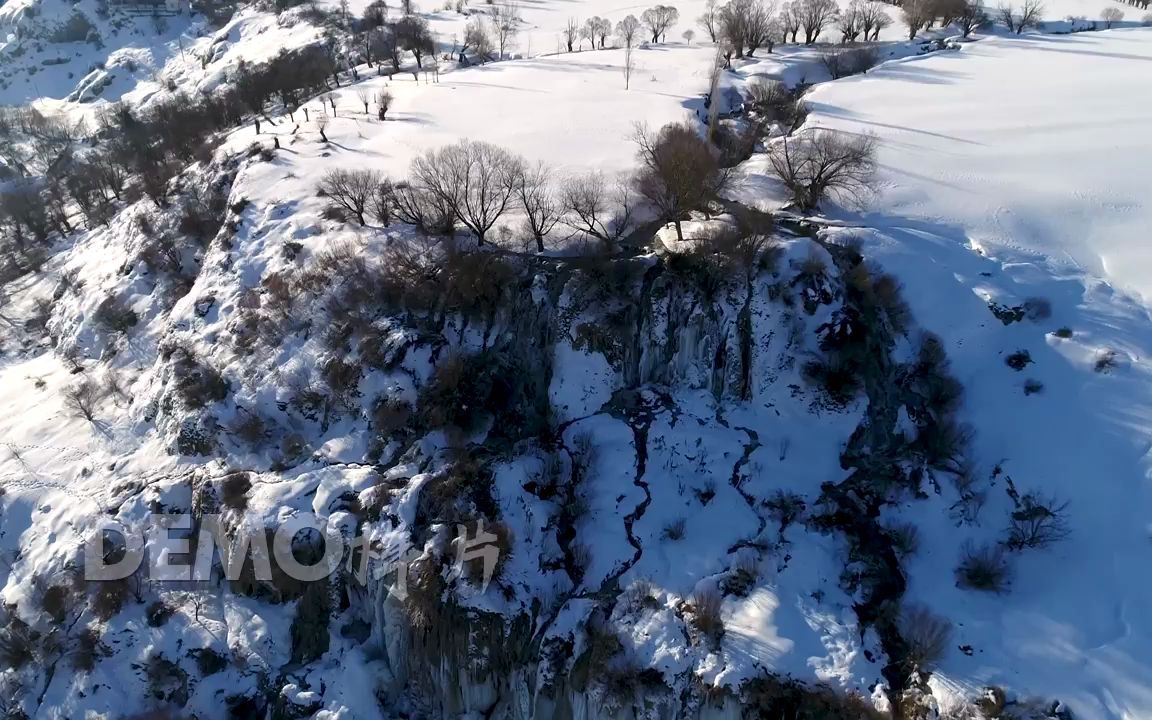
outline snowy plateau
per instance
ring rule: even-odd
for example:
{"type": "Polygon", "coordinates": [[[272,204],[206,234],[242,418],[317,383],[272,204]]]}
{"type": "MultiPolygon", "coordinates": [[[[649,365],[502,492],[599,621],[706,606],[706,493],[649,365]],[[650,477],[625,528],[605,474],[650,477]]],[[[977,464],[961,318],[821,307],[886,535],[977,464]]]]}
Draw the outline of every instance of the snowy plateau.
{"type": "Polygon", "coordinates": [[[1147,0],[902,0],[673,0],[651,7],[598,0],[243,0],[0,0],[0,716],[6,719],[643,720],[1152,720],[1152,19],[1147,0]],[[95,568],[134,558],[140,563],[109,580],[95,568]]]}

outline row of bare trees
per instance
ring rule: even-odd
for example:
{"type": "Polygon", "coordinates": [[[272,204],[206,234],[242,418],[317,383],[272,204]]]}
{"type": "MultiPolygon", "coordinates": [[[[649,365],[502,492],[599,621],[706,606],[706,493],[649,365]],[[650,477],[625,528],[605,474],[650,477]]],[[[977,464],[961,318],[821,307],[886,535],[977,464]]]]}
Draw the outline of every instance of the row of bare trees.
{"type": "MultiPolygon", "coordinates": [[[[678,239],[683,239],[682,221],[698,210],[707,210],[719,200],[730,179],[730,170],[721,163],[720,153],[688,123],[673,123],[655,131],[638,125],[634,133],[639,167],[627,181],[609,182],[600,172],[566,178],[556,183],[548,166],[528,163],[522,158],[493,144],[467,140],[427,151],[412,161],[408,180],[394,185],[376,170],[330,170],[319,183],[320,194],[362,226],[371,218],[385,226],[396,218],[430,234],[451,234],[458,225],[467,229],[481,246],[488,241],[497,222],[512,210],[522,214],[524,232],[543,253],[547,236],[560,224],[580,234],[606,242],[618,241],[631,227],[637,198],[644,200],[659,220],[674,224],[678,239]]],[[[807,131],[769,147],[769,166],[801,211],[811,211],[828,195],[849,200],[860,198],[869,190],[875,167],[873,138],[828,131],[807,131]]]]}
{"type": "MultiPolygon", "coordinates": [[[[644,11],[638,20],[634,15],[628,15],[615,25],[615,34],[622,42],[625,48],[633,48],[642,29],[653,44],[661,42],[666,38],[666,34],[679,20],[679,12],[676,7],[665,5],[657,5],[644,11]]],[[[583,40],[588,40],[591,49],[604,48],[608,37],[613,34],[613,26],[610,20],[595,15],[581,23],[577,18],[570,18],[562,32],[567,52],[573,52],[583,47],[583,40]]]]}

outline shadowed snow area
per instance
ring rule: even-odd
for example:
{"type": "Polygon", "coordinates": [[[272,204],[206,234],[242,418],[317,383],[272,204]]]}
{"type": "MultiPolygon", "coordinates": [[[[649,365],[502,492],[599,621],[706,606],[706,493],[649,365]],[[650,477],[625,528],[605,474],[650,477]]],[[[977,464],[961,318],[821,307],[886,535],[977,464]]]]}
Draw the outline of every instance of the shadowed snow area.
{"type": "Polygon", "coordinates": [[[910,565],[910,594],[955,622],[954,648],[932,680],[939,696],[999,683],[1062,699],[1082,718],[1146,718],[1152,705],[1152,588],[1146,571],[1152,558],[1149,433],[1152,423],[1152,386],[1145,360],[1152,349],[1152,328],[1146,303],[1152,296],[1152,254],[1149,250],[1152,100],[1134,89],[1145,83],[1152,66],[1152,30],[1120,30],[1102,33],[984,40],[957,52],[893,62],[866,75],[820,86],[810,95],[815,111],[808,124],[877,135],[882,188],[863,213],[839,216],[850,227],[829,230],[831,236],[861,238],[869,256],[901,278],[917,321],[943,337],[966,394],[964,414],[975,429],[979,474],[993,478],[979,528],[941,520],[949,511],[937,501],[910,504],[901,512],[924,532],[923,552],[910,565]],[[1039,490],[1069,501],[1072,539],[1051,549],[1021,554],[1010,594],[988,596],[956,589],[952,570],[963,539],[990,540],[1002,531],[1010,480],[1014,488],[1039,490]],[[986,307],[988,301],[1015,307],[1031,297],[1050,300],[1052,314],[1004,326],[986,307]],[[1007,354],[1027,349],[1034,363],[1017,373],[1003,363],[1007,354]],[[1118,366],[1100,371],[1095,363],[1114,352],[1118,366]],[[1025,380],[1041,382],[1043,390],[1025,398],[1025,380]],[[1072,330],[1070,339],[1056,336],[1058,327],[1072,330]]]}

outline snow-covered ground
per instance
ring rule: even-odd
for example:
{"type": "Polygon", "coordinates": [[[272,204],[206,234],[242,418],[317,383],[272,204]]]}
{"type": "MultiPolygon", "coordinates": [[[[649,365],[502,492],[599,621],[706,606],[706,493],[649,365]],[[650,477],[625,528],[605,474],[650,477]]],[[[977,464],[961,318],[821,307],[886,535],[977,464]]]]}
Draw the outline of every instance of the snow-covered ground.
{"type": "Polygon", "coordinates": [[[1152,623],[1144,611],[1152,602],[1152,587],[1144,570],[1152,560],[1152,443],[1152,369],[1148,229],[1152,224],[1152,164],[1152,101],[1137,93],[1152,61],[1152,30],[1138,29],[1075,35],[993,39],[966,45],[962,51],[900,61],[867,74],[818,87],[810,96],[815,112],[809,124],[877,135],[882,187],[864,212],[838,215],[846,224],[866,226],[832,233],[862,237],[866,253],[902,279],[916,319],[945,339],[958,377],[968,390],[964,414],[976,429],[981,472],[1004,470],[981,517],[988,533],[1000,532],[1007,476],[1020,488],[1037,488],[1068,501],[1073,533],[1068,543],[1021,557],[1011,593],[987,598],[955,588],[951,574],[962,539],[982,536],[971,528],[939,523],[947,508],[911,504],[907,509],[925,534],[925,551],[912,566],[910,594],[949,616],[956,625],[956,644],[971,646],[973,654],[951,652],[936,682],[970,688],[999,682],[1067,701],[1080,718],[1141,718],[1152,712],[1152,623]],[[1012,307],[1030,298],[1047,298],[1052,316],[1005,326],[985,307],[988,299],[1012,307]],[[1004,364],[1007,354],[1028,349],[1034,362],[1018,374],[1004,364]],[[1096,373],[1093,364],[1108,351],[1117,352],[1118,368],[1096,373]],[[1022,388],[1026,377],[1042,382],[1043,392],[1026,397],[1022,388]],[[1073,330],[1069,340],[1053,335],[1062,326],[1073,330]]]}

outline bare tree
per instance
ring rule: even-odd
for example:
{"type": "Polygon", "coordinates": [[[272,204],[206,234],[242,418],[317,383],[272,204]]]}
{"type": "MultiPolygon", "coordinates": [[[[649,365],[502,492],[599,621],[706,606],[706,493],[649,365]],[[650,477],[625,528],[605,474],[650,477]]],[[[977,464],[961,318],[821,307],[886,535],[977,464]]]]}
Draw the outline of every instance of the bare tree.
{"type": "Polygon", "coordinates": [[[678,239],[683,240],[681,222],[692,211],[703,207],[716,198],[728,180],[728,172],[721,168],[712,148],[689,124],[668,124],[654,134],[643,126],[637,126],[634,136],[641,167],[635,178],[635,186],[640,195],[649,201],[664,220],[674,223],[678,239]]]}
{"type": "Polygon", "coordinates": [[[90,422],[95,421],[95,410],[102,397],[102,393],[94,380],[86,378],[64,390],[64,405],[72,413],[90,422]]]}
{"type": "Polygon", "coordinates": [[[679,13],[675,7],[663,5],[657,5],[643,12],[640,19],[652,34],[652,43],[658,43],[666,33],[679,19],[679,13]]]}
{"type": "Polygon", "coordinates": [[[844,200],[860,200],[873,187],[875,172],[875,139],[869,135],[854,135],[826,130],[810,130],[790,138],[786,137],[769,148],[768,157],[771,171],[790,192],[792,201],[802,213],[814,210],[824,198],[830,194],[844,200]]]}
{"type": "Polygon", "coordinates": [[[429,191],[450,208],[457,219],[476,235],[478,243],[482,245],[495,222],[506,212],[515,192],[522,166],[518,158],[500,147],[484,142],[464,140],[455,144],[429,151],[412,162],[411,175],[415,184],[429,191]]]}
{"type": "Polygon", "coordinates": [[[614,187],[598,170],[584,175],[568,177],[565,181],[561,196],[561,201],[564,212],[560,222],[591,237],[610,243],[614,242],[624,235],[631,225],[633,209],[631,194],[626,184],[618,181],[614,187]]]}
{"type": "Polygon", "coordinates": [[[379,93],[376,98],[378,106],[378,119],[382,121],[386,119],[386,115],[392,104],[393,98],[392,94],[389,91],[385,90],[379,93]]]}
{"type": "Polygon", "coordinates": [[[369,113],[369,105],[372,99],[372,95],[369,90],[361,87],[356,89],[356,95],[359,101],[363,104],[365,116],[369,113]]]}
{"type": "Polygon", "coordinates": [[[913,40],[919,31],[927,26],[936,17],[936,9],[932,0],[904,0],[902,7],[903,18],[908,28],[908,40],[913,40]]]}
{"type": "Polygon", "coordinates": [[[793,6],[793,11],[797,13],[800,24],[804,31],[806,45],[811,45],[818,39],[823,30],[835,23],[839,10],[836,0],[796,0],[793,6]]]}
{"type": "Polygon", "coordinates": [[[366,225],[365,215],[370,201],[384,180],[379,172],[368,170],[356,170],[334,169],[325,173],[318,186],[318,191],[337,206],[354,215],[361,226],[366,225]]]}
{"type": "Polygon", "coordinates": [[[505,52],[513,43],[519,32],[519,26],[522,21],[518,5],[513,3],[493,5],[491,13],[491,21],[500,59],[504,59],[505,52]]]}
{"type": "Polygon", "coordinates": [[[985,11],[981,0],[964,0],[955,19],[955,21],[961,30],[963,37],[968,38],[974,30],[988,23],[989,19],[985,11]]]}
{"type": "Polygon", "coordinates": [[[796,6],[800,0],[795,0],[795,2],[785,2],[782,6],[778,20],[784,37],[784,41],[788,41],[789,35],[792,43],[797,42],[797,36],[801,27],[801,17],[798,9],[796,6]]]}
{"type": "Polygon", "coordinates": [[[575,44],[580,36],[581,26],[580,22],[575,18],[569,18],[563,33],[566,43],[568,53],[573,52],[575,44]]]}
{"type": "Polygon", "coordinates": [[[697,19],[697,23],[707,34],[711,42],[716,42],[718,37],[719,19],[720,11],[717,5],[717,0],[707,0],[704,12],[697,19]]]}
{"type": "Polygon", "coordinates": [[[763,0],[732,0],[720,10],[718,36],[733,49],[737,58],[743,57],[746,46],[750,57],[758,47],[775,44],[775,34],[779,32],[779,25],[772,20],[776,8],[775,3],[768,3],[763,0]]]}
{"type": "Polygon", "coordinates": [[[855,42],[864,31],[863,25],[866,6],[870,4],[868,0],[852,0],[839,16],[838,23],[841,33],[841,43],[845,44],[855,42]]]}
{"type": "Polygon", "coordinates": [[[628,15],[616,24],[615,31],[616,35],[620,38],[626,48],[631,48],[635,42],[636,35],[640,28],[640,23],[634,15],[628,15]]]}
{"type": "Polygon", "coordinates": [[[625,46],[624,53],[623,71],[625,82],[625,90],[630,89],[630,81],[635,69],[635,48],[630,44],[625,46]]]}
{"type": "Polygon", "coordinates": [[[999,9],[1000,18],[1011,31],[1018,35],[1023,33],[1023,29],[1037,27],[1042,23],[1044,7],[1040,0],[1026,0],[1019,14],[1016,13],[1012,5],[1002,5],[999,9]]]}
{"type": "Polygon", "coordinates": [[[582,51],[582,41],[586,39],[590,41],[590,49],[595,49],[596,45],[595,41],[596,35],[596,31],[593,22],[593,17],[584,22],[579,31],[580,43],[580,48],[582,51]]]}
{"type": "Polygon", "coordinates": [[[607,37],[613,33],[613,26],[610,20],[600,17],[595,17],[593,26],[600,49],[604,49],[606,44],[607,37]]]}
{"type": "Polygon", "coordinates": [[[391,181],[384,179],[380,183],[369,199],[368,211],[375,221],[386,228],[390,223],[393,215],[395,189],[391,181]]]}
{"type": "Polygon", "coordinates": [[[487,29],[480,16],[475,16],[468,21],[465,29],[463,42],[459,55],[461,63],[465,63],[465,53],[470,49],[474,55],[481,63],[490,60],[493,53],[492,41],[487,29]]]}
{"type": "Polygon", "coordinates": [[[1107,29],[1111,29],[1114,24],[1123,20],[1125,14],[1120,9],[1113,7],[1107,7],[1101,13],[1101,20],[1103,20],[1107,29]]]}
{"type": "Polygon", "coordinates": [[[320,115],[318,114],[315,120],[315,124],[323,142],[328,142],[328,138],[326,136],[325,130],[328,125],[329,119],[327,115],[320,115]]]}
{"type": "Polygon", "coordinates": [[[862,5],[860,12],[860,23],[863,39],[877,41],[880,31],[890,26],[892,21],[879,2],[869,2],[865,0],[862,5]]]}
{"type": "Polygon", "coordinates": [[[560,220],[562,209],[552,185],[550,171],[542,162],[533,167],[525,169],[519,174],[515,187],[516,198],[526,217],[526,228],[535,241],[538,252],[545,252],[544,239],[560,220]]]}

